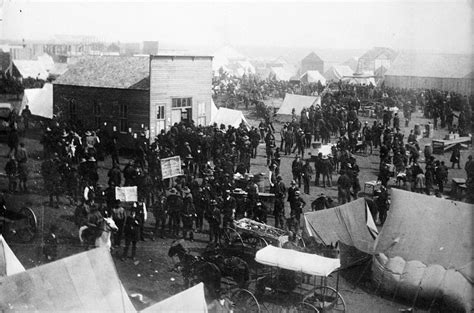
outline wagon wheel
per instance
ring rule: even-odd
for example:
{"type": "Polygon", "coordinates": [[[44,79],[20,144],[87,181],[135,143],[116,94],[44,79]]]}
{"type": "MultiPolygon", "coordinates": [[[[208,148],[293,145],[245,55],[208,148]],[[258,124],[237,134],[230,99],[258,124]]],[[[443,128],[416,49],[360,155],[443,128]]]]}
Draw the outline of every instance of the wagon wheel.
{"type": "Polygon", "coordinates": [[[316,307],[309,303],[305,302],[301,302],[296,306],[295,311],[297,313],[318,313],[320,312],[316,307]]]}
{"type": "Polygon", "coordinates": [[[230,298],[234,304],[234,308],[233,312],[240,313],[240,312],[245,313],[249,312],[250,313],[259,313],[261,310],[260,306],[257,300],[253,294],[249,291],[245,289],[239,289],[232,293],[230,298]]]}
{"type": "Polygon", "coordinates": [[[18,237],[22,242],[26,243],[30,242],[35,238],[37,231],[37,219],[34,213],[30,208],[25,207],[20,210],[20,214],[25,217],[20,220],[15,222],[15,228],[17,232],[18,237]]]}
{"type": "Polygon", "coordinates": [[[321,286],[313,289],[311,293],[303,299],[303,302],[308,303],[316,307],[319,311],[323,313],[332,312],[345,312],[345,302],[341,295],[333,287],[327,287],[321,286]]]}
{"type": "Polygon", "coordinates": [[[242,236],[243,243],[248,246],[257,251],[269,245],[269,244],[263,237],[252,235],[247,234],[244,236],[242,236]]]}
{"type": "Polygon", "coordinates": [[[240,235],[235,229],[228,227],[226,227],[220,237],[220,243],[222,247],[230,246],[235,243],[240,243],[243,248],[244,243],[240,235]]]}

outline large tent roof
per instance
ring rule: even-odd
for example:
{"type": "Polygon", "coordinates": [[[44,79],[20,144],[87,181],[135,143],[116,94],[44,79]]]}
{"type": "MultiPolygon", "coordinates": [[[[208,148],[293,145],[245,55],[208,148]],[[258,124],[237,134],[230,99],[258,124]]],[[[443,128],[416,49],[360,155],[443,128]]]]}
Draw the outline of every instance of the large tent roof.
{"type": "Polygon", "coordinates": [[[69,257],[10,276],[0,277],[0,311],[21,311],[54,312],[76,311],[87,312],[136,312],[118,277],[110,252],[105,248],[98,248],[69,257]]]}
{"type": "Polygon", "coordinates": [[[461,202],[457,202],[400,190],[392,189],[391,205],[387,219],[381,232],[376,241],[375,252],[385,254],[390,258],[397,256],[401,257],[406,261],[416,260],[428,265],[435,264],[440,265],[447,269],[454,269],[461,273],[472,282],[472,268],[473,264],[472,243],[473,237],[472,229],[474,205],[461,202]]]}
{"type": "Polygon", "coordinates": [[[30,112],[34,115],[52,119],[53,115],[53,89],[52,84],[47,83],[41,88],[29,89],[25,89],[24,92],[22,107],[23,108],[27,105],[29,105],[30,112]]]}
{"type": "Polygon", "coordinates": [[[13,252],[10,248],[5,240],[1,234],[0,237],[0,276],[8,276],[16,274],[25,271],[25,269],[21,263],[13,252]]]}
{"type": "Polygon", "coordinates": [[[376,228],[371,214],[364,198],[360,198],[356,200],[334,208],[318,211],[305,213],[304,215],[306,230],[311,236],[315,237],[316,241],[326,245],[336,244],[339,241],[349,246],[355,247],[359,250],[369,254],[373,252],[376,228]]]}
{"type": "Polygon", "coordinates": [[[276,80],[281,81],[288,81],[293,77],[293,73],[292,73],[285,68],[283,67],[271,67],[271,71],[270,76],[273,76],[276,80]]]}
{"type": "Polygon", "coordinates": [[[308,70],[310,71],[306,71],[302,76],[301,74],[300,80],[304,82],[311,83],[316,83],[319,81],[322,85],[326,85],[326,80],[323,75],[318,72],[320,71],[314,70],[308,70]]]}
{"type": "Polygon", "coordinates": [[[204,295],[204,286],[202,282],[192,287],[173,296],[151,306],[139,312],[145,313],[160,312],[193,312],[197,313],[200,312],[207,313],[207,306],[204,295]]]}
{"type": "Polygon", "coordinates": [[[329,70],[324,73],[324,77],[328,80],[332,80],[337,81],[347,76],[352,76],[354,72],[349,66],[345,65],[334,65],[336,66],[332,66],[329,70]]]}
{"type": "Polygon", "coordinates": [[[238,128],[242,122],[246,125],[247,128],[250,128],[250,124],[248,122],[241,111],[225,108],[219,108],[216,114],[212,117],[211,122],[211,124],[215,123],[219,125],[223,124],[227,127],[229,125],[235,127],[233,128],[238,128]]]}
{"type": "Polygon", "coordinates": [[[49,74],[47,70],[42,62],[38,60],[14,60],[13,62],[16,67],[23,78],[30,78],[46,80],[48,78],[49,74]]]}
{"type": "Polygon", "coordinates": [[[291,115],[294,108],[296,113],[296,114],[300,114],[303,108],[309,108],[313,105],[318,106],[321,104],[321,98],[319,97],[290,94],[286,93],[284,100],[277,113],[277,114],[282,115],[291,115]]]}

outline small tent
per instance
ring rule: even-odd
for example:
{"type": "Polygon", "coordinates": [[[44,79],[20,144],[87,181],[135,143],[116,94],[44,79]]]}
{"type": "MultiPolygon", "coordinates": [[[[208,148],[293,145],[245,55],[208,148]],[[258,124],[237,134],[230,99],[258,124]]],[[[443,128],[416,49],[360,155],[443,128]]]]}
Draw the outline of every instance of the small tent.
{"type": "Polygon", "coordinates": [[[293,76],[293,73],[289,72],[288,70],[282,67],[271,67],[270,71],[269,78],[272,79],[279,81],[290,81],[293,76]]]}
{"type": "Polygon", "coordinates": [[[217,123],[215,124],[219,125],[223,124],[226,126],[233,126],[234,128],[238,128],[242,122],[244,123],[247,128],[250,128],[250,125],[246,119],[241,111],[225,108],[219,108],[216,114],[211,120],[211,124],[217,123]]]}
{"type": "Polygon", "coordinates": [[[119,279],[109,250],[105,248],[99,248],[78,254],[10,276],[0,277],[0,311],[16,312],[21,311],[50,312],[64,312],[68,311],[83,312],[136,312],[136,311],[119,279]]]}
{"type": "Polygon", "coordinates": [[[349,77],[353,75],[353,71],[349,66],[345,65],[334,65],[336,66],[333,66],[323,74],[327,81],[333,80],[331,81],[338,81],[342,79],[344,77],[349,77]]]}
{"type": "Polygon", "coordinates": [[[204,286],[202,282],[173,296],[168,298],[145,309],[139,312],[145,313],[162,312],[193,312],[200,313],[198,312],[206,313],[208,312],[206,303],[204,295],[204,286]]]}
{"type": "Polygon", "coordinates": [[[1,234],[0,236],[0,276],[8,276],[16,274],[25,271],[25,269],[21,263],[11,249],[1,234]]]}
{"type": "Polygon", "coordinates": [[[383,291],[401,296],[413,303],[417,301],[441,305],[441,312],[471,312],[472,306],[473,259],[472,248],[472,226],[474,205],[465,203],[452,201],[396,189],[392,189],[391,204],[388,216],[375,244],[375,255],[372,266],[373,279],[383,291]]]}
{"type": "Polygon", "coordinates": [[[317,106],[321,106],[321,98],[319,97],[290,94],[287,93],[276,115],[291,115],[294,108],[295,112],[298,116],[300,114],[303,108],[310,108],[312,105],[317,106]]]}
{"type": "Polygon", "coordinates": [[[29,108],[32,114],[33,115],[50,119],[53,117],[53,88],[51,83],[47,83],[41,88],[29,89],[25,89],[23,98],[22,107],[23,109],[27,105],[29,105],[29,108]]]}
{"type": "Polygon", "coordinates": [[[311,70],[304,73],[304,74],[300,76],[300,80],[303,82],[308,83],[316,83],[319,81],[323,86],[326,85],[326,80],[323,75],[319,73],[320,72],[315,70],[311,70]]]}

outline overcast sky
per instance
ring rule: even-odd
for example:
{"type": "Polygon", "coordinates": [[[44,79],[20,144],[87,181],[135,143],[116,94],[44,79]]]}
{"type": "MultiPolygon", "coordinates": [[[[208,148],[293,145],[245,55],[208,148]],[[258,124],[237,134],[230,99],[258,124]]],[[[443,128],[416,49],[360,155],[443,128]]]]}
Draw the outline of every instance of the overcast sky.
{"type": "Polygon", "coordinates": [[[276,2],[272,1],[246,2],[223,1],[215,2],[166,2],[162,1],[128,2],[105,1],[101,2],[79,1],[60,1],[54,2],[18,0],[0,0],[3,5],[3,21],[0,25],[0,34],[7,39],[51,39],[55,34],[92,35],[107,41],[132,41],[153,40],[179,44],[219,46],[224,44],[293,47],[305,47],[365,49],[375,46],[386,46],[398,49],[418,49],[448,52],[470,52],[473,48],[473,8],[470,0],[448,1],[332,1],[276,2]]]}

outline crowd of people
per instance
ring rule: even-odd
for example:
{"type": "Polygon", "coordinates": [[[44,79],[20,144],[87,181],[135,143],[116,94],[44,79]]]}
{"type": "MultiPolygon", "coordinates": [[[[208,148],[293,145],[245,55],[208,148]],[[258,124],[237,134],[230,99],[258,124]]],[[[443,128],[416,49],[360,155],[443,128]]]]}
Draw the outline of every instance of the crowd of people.
{"type": "MultiPolygon", "coordinates": [[[[344,204],[360,196],[359,168],[354,153],[371,154],[377,149],[380,156],[380,169],[378,178],[382,186],[376,196],[374,212],[379,212],[379,219],[383,224],[388,208],[388,195],[389,181],[392,177],[409,190],[442,196],[448,175],[448,168],[443,161],[436,160],[429,149],[424,150],[425,170],[420,167],[420,147],[413,130],[405,140],[402,130],[402,123],[395,107],[402,108],[404,120],[409,120],[412,111],[421,107],[434,121],[434,125],[460,131],[470,129],[470,104],[464,102],[466,98],[454,94],[429,91],[401,91],[385,88],[340,84],[335,88],[299,86],[290,92],[316,88],[310,93],[316,92],[322,96],[322,105],[305,108],[300,112],[293,112],[292,120],[283,124],[280,130],[276,130],[271,119],[262,120],[259,126],[247,128],[243,123],[237,128],[223,125],[197,126],[192,123],[175,124],[167,131],[162,131],[151,144],[143,132],[134,141],[132,160],[120,159],[118,145],[119,135],[105,126],[95,130],[78,129],[67,123],[53,122],[45,129],[42,139],[44,159],[40,169],[51,207],[59,207],[59,196],[65,196],[76,206],[75,221],[78,227],[85,225],[98,229],[103,216],[112,217],[120,230],[113,239],[113,247],[119,247],[125,238],[123,257],[127,257],[130,244],[135,258],[137,241],[167,237],[194,239],[194,232],[208,232],[210,242],[218,242],[223,228],[232,227],[235,219],[247,217],[267,224],[267,214],[273,215],[275,227],[285,228],[296,233],[300,230],[300,219],[306,204],[300,193],[310,194],[310,185],[326,188],[336,185],[338,190],[337,203],[344,204]],[[268,190],[262,189],[262,176],[252,176],[251,159],[257,158],[257,148],[261,143],[265,145],[268,190]],[[172,156],[181,156],[183,175],[171,179],[162,179],[160,160],[172,156]],[[137,200],[134,204],[121,202],[115,199],[115,186],[137,186],[137,200]],[[295,157],[291,165],[291,183],[285,184],[281,170],[282,155],[295,157]],[[330,153],[314,155],[305,154],[314,142],[332,145],[330,153]],[[152,235],[144,233],[147,210],[153,211],[156,223],[152,235]],[[371,125],[361,119],[361,111],[370,106],[377,120],[371,125]],[[106,185],[100,185],[99,161],[104,168],[109,156],[111,161],[108,168],[106,185]],[[274,206],[270,209],[260,195],[264,191],[274,194],[274,206]],[[450,117],[457,110],[461,110],[455,126],[450,117]],[[438,115],[443,117],[439,126],[435,121],[438,115]]],[[[28,154],[24,145],[19,139],[13,122],[11,129],[9,159],[5,169],[9,179],[9,191],[16,192],[18,178],[20,191],[27,192],[28,154]]],[[[249,103],[260,100],[277,92],[288,92],[290,83],[244,78],[233,80],[223,90],[221,81],[216,92],[233,93],[244,90],[249,103]]],[[[321,193],[311,205],[313,211],[335,206],[335,201],[321,193]]],[[[473,162],[470,158],[466,166],[468,186],[474,185],[473,162]]],[[[452,167],[460,165],[460,147],[456,146],[451,157],[452,167]]]]}

